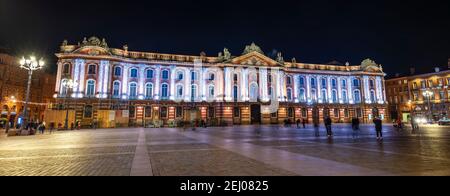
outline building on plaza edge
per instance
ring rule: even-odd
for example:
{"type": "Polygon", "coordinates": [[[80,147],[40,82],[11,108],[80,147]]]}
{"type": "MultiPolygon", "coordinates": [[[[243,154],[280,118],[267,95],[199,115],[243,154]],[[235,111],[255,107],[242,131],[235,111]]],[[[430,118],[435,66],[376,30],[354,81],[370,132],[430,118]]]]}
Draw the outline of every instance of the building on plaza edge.
{"type": "Polygon", "coordinates": [[[218,56],[210,57],[203,53],[198,56],[167,54],[129,51],[126,45],[121,49],[109,48],[105,40],[92,37],[72,46],[65,40],[57,54],[58,60],[57,82],[55,90],[58,104],[53,105],[53,113],[61,112],[61,115],[47,115],[56,117],[46,121],[62,123],[62,115],[66,108],[69,112],[69,123],[79,121],[85,126],[97,121],[101,127],[128,126],[142,126],[150,124],[172,125],[181,121],[205,120],[212,125],[224,125],[262,123],[279,123],[289,119],[293,122],[299,119],[306,119],[311,122],[315,119],[323,120],[323,116],[329,116],[336,122],[350,122],[352,117],[358,117],[364,122],[369,122],[375,116],[387,119],[384,73],[382,67],[369,59],[365,60],[359,65],[351,66],[347,62],[345,66],[319,64],[299,63],[294,59],[290,62],[285,62],[280,52],[275,59],[270,58],[254,43],[246,47],[243,53],[234,56],[226,48],[218,56]],[[74,89],[68,89],[62,84],[69,79],[75,80],[78,84],[74,89]]]}
{"type": "Polygon", "coordinates": [[[412,116],[417,119],[426,119],[430,121],[438,121],[442,119],[450,118],[450,58],[447,66],[434,67],[434,72],[422,73],[416,73],[415,68],[412,67],[409,74],[399,75],[386,81],[387,96],[389,101],[389,107],[391,119],[399,119],[405,122],[410,122],[412,116]]]}

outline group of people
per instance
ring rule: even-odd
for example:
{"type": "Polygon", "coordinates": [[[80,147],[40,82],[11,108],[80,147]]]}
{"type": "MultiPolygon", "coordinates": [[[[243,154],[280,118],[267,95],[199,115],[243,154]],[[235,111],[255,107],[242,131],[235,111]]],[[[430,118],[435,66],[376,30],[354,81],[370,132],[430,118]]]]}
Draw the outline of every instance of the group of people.
{"type": "MultiPolygon", "coordinates": [[[[46,123],[44,122],[40,122],[42,123],[30,121],[25,127],[25,130],[29,130],[29,134],[32,135],[36,134],[37,130],[40,134],[44,134],[44,133],[46,129],[46,123]]],[[[52,129],[51,130],[52,132],[52,129]]]]}
{"type": "MultiPolygon", "coordinates": [[[[382,134],[383,128],[383,124],[381,118],[377,117],[373,119],[373,124],[374,122],[377,138],[377,140],[383,140],[383,132],[382,134]]],[[[353,132],[353,138],[357,138],[359,135],[360,126],[360,122],[359,118],[353,118],[351,124],[353,132]]],[[[329,116],[324,118],[324,123],[326,130],[327,135],[329,138],[333,137],[332,124],[332,120],[329,116]]],[[[314,126],[316,130],[316,137],[319,137],[319,125],[318,120],[314,120],[314,126]]],[[[307,126],[306,125],[306,121],[304,119],[303,121],[303,127],[307,126]]],[[[299,128],[299,120],[297,120],[297,125],[299,128]]]]}

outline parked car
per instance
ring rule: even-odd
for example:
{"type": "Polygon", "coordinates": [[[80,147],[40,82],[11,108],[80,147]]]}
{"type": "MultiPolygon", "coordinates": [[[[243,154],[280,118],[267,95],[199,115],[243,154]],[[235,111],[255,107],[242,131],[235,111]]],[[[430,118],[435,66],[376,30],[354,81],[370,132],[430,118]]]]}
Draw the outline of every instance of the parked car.
{"type": "Polygon", "coordinates": [[[438,121],[439,126],[440,125],[450,125],[450,119],[446,118],[444,118],[438,121]]]}

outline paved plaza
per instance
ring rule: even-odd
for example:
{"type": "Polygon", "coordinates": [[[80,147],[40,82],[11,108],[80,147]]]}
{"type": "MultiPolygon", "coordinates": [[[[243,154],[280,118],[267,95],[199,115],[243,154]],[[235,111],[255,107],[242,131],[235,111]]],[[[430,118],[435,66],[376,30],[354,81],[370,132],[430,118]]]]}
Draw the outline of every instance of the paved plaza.
{"type": "Polygon", "coordinates": [[[124,129],[107,129],[72,131],[33,136],[10,137],[0,134],[0,176],[6,175],[97,176],[241,176],[291,176],[342,175],[450,175],[450,127],[429,126],[416,133],[407,130],[398,132],[390,124],[384,127],[385,138],[382,142],[378,142],[372,125],[364,125],[358,137],[354,138],[348,124],[334,125],[335,136],[331,139],[326,138],[324,127],[319,128],[320,137],[316,137],[314,128],[299,129],[276,126],[240,126],[221,128],[199,128],[195,131],[169,128],[155,129],[134,128],[124,129]]]}

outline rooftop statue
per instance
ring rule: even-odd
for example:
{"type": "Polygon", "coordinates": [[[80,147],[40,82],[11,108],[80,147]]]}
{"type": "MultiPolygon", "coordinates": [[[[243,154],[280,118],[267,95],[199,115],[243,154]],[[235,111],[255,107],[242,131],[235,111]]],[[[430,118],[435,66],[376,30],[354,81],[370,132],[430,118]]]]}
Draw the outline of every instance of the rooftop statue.
{"type": "Polygon", "coordinates": [[[252,52],[257,52],[261,54],[265,54],[264,53],[259,46],[258,46],[254,43],[250,44],[252,45],[247,45],[244,50],[243,55],[245,55],[252,52]]]}
{"type": "Polygon", "coordinates": [[[226,61],[231,60],[231,54],[227,48],[224,48],[223,53],[221,52],[219,52],[218,57],[219,60],[222,61],[226,61]]]}
{"type": "Polygon", "coordinates": [[[276,61],[282,64],[284,64],[284,58],[282,57],[282,53],[280,52],[277,53],[277,57],[276,61]]]}

